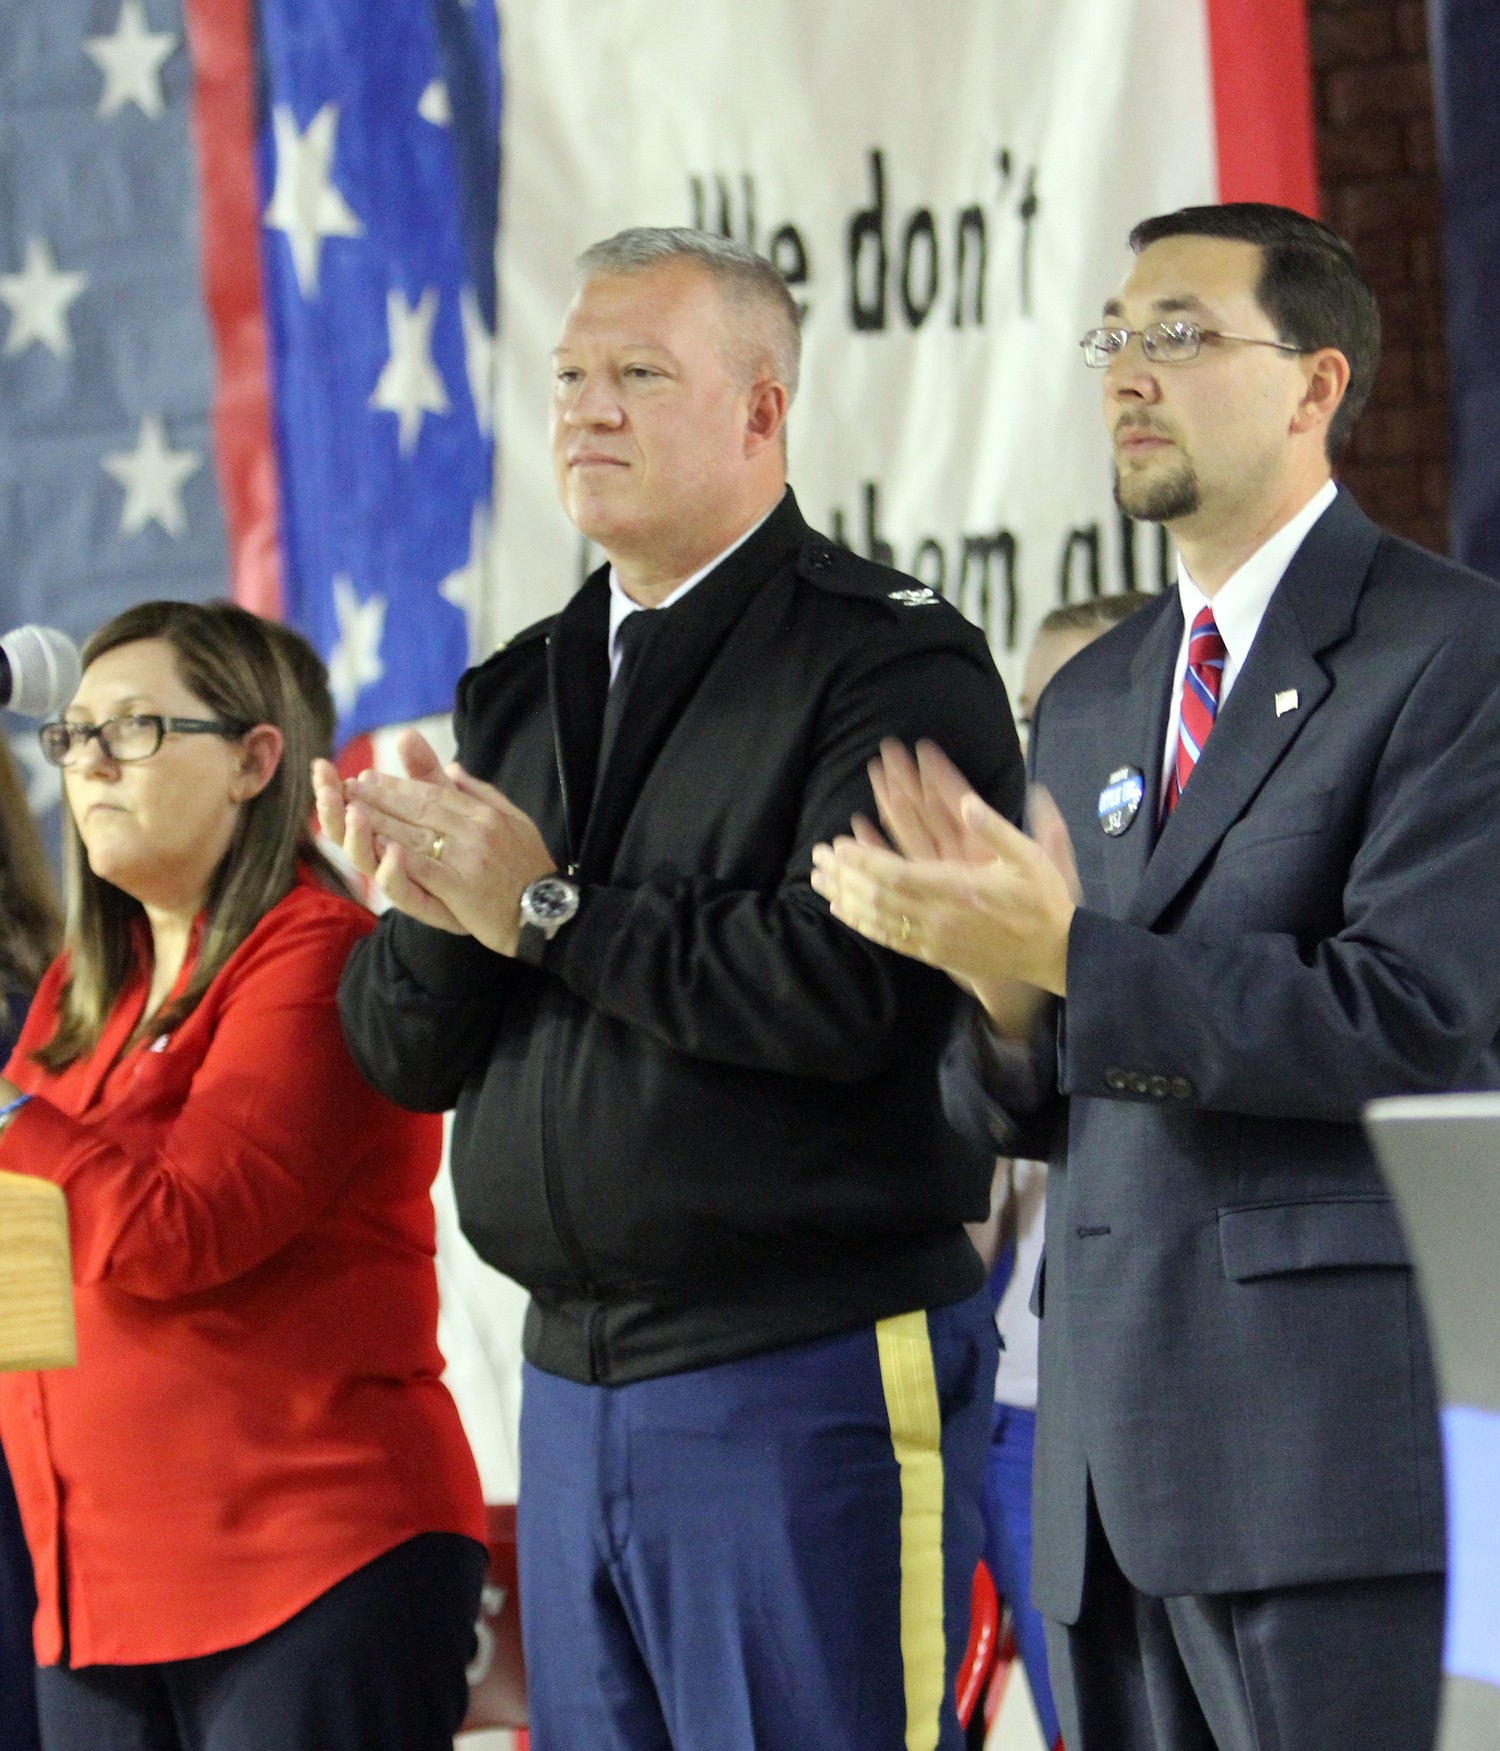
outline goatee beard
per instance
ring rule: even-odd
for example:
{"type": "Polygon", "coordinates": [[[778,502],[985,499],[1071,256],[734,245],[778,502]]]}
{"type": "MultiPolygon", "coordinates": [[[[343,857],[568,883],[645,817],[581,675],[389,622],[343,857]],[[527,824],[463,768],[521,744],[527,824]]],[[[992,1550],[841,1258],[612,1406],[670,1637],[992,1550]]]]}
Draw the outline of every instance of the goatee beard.
{"type": "Polygon", "coordinates": [[[1190,463],[1184,462],[1174,473],[1153,480],[1137,479],[1125,483],[1116,467],[1114,478],[1114,496],[1117,506],[1130,518],[1159,523],[1167,523],[1194,514],[1202,505],[1199,483],[1190,463]]]}

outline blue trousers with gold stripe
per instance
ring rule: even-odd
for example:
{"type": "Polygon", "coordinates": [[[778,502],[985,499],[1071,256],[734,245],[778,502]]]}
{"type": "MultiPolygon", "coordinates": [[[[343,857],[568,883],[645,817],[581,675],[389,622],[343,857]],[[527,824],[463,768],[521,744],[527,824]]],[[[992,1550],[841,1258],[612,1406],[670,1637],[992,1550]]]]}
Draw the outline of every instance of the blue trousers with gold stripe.
{"type": "Polygon", "coordinates": [[[582,1386],[527,1367],[521,1420],[520,1589],[534,1751],[960,1751],[952,1688],[967,1636],[971,1580],[984,1541],[980,1506],[997,1358],[990,1300],[983,1291],[965,1302],[739,1361],[617,1387],[582,1386]]]}

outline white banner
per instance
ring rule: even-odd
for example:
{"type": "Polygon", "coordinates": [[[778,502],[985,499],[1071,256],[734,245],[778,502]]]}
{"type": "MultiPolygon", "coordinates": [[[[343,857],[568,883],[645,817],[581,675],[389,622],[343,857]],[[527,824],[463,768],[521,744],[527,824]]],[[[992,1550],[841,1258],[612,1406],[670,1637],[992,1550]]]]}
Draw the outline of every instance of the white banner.
{"type": "Polygon", "coordinates": [[[754,245],[780,266],[806,310],[804,381],[790,420],[791,481],[814,526],[941,589],[985,628],[1010,683],[1038,618],[1061,600],[1160,581],[1158,532],[1142,528],[1127,540],[1114,505],[1096,381],[1075,345],[1124,271],[1128,227],[1143,215],[1217,197],[1207,34],[1199,0],[875,0],[704,5],[702,0],[501,0],[503,101],[496,580],[484,630],[493,643],[563,604],[586,570],[586,555],[555,501],[546,438],[551,348],[571,292],[571,262],[585,245],[630,224],[702,224],[754,245]]]}

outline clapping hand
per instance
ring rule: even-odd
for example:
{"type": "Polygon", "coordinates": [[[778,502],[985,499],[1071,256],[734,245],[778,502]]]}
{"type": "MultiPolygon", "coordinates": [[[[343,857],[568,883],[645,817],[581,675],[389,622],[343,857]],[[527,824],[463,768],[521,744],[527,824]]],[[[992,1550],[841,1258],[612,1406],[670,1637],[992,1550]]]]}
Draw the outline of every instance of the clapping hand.
{"type": "Polygon", "coordinates": [[[861,817],[853,821],[851,834],[814,848],[812,883],[840,920],[873,942],[941,968],[975,993],[1008,1032],[1035,1012],[1038,993],[1065,994],[1068,932],[1080,892],[1066,827],[1046,791],[1032,790],[1030,807],[1035,838],[1020,832],[982,800],[936,745],[919,743],[915,758],[897,742],[887,742],[869,769],[883,832],[861,817]],[[1031,988],[1024,1000],[1016,985],[1031,988]]]}
{"type": "Polygon", "coordinates": [[[519,896],[531,881],[557,868],[533,820],[494,787],[470,775],[455,762],[444,767],[421,733],[407,729],[396,742],[405,777],[368,772],[344,781],[329,761],[314,762],[313,779],[320,825],[326,837],[342,847],[357,870],[374,882],[396,908],[435,928],[471,936],[500,954],[514,955],[519,931],[519,896]]]}

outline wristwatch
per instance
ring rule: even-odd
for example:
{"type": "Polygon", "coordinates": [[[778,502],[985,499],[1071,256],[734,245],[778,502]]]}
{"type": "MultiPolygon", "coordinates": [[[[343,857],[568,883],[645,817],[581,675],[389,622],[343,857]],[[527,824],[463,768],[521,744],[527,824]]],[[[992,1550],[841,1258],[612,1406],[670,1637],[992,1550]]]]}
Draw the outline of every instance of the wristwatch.
{"type": "Polygon", "coordinates": [[[519,904],[521,928],[537,930],[545,940],[551,940],[561,928],[575,916],[580,904],[580,891],[577,883],[553,873],[534,880],[522,892],[519,904]]]}

